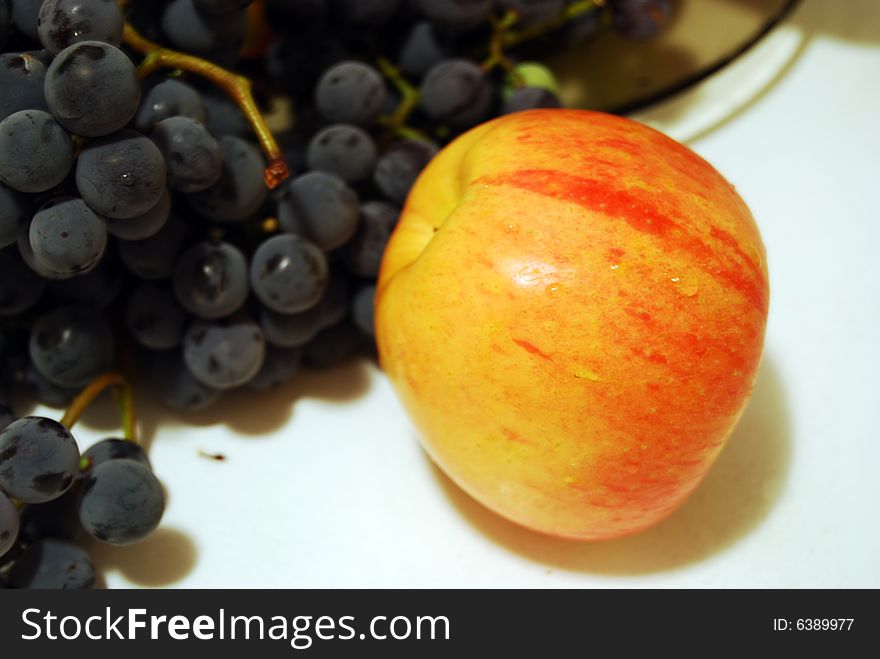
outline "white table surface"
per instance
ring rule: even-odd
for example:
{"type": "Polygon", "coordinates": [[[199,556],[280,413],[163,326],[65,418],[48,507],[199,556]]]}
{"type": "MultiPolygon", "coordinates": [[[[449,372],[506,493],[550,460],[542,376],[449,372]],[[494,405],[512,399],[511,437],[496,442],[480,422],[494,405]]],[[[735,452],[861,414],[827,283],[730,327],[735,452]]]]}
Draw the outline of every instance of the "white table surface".
{"type": "MultiPolygon", "coordinates": [[[[109,587],[880,587],[880,337],[880,121],[880,3],[875,0],[807,0],[785,25],[737,64],[706,84],[638,117],[686,141],[737,186],[760,224],[769,256],[772,293],[765,357],[752,401],[727,448],[695,495],[667,521],[640,536],[587,545],[547,538],[519,528],[489,513],[455,488],[428,462],[387,381],[372,363],[360,362],[325,373],[309,373],[290,387],[257,400],[252,394],[227,398],[219,410],[180,420],[146,403],[142,413],[156,471],[169,490],[169,503],[162,527],[148,541],[130,548],[91,547],[109,587]],[[198,455],[199,450],[225,454],[226,462],[213,462],[198,455]]],[[[86,418],[78,434],[85,445],[114,431],[113,415],[99,409],[86,418]]]]}

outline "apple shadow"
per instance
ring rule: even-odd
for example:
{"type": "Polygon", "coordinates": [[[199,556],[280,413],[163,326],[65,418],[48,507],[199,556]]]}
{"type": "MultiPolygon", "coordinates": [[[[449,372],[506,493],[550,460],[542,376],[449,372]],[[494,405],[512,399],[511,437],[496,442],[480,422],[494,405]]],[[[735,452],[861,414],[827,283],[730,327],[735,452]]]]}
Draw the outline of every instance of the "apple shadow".
{"type": "Polygon", "coordinates": [[[180,530],[166,527],[161,527],[143,541],[129,546],[119,547],[106,544],[91,539],[86,543],[86,548],[99,574],[104,578],[107,573],[118,572],[128,581],[135,585],[153,588],[170,586],[187,576],[196,565],[198,551],[192,539],[180,530]]]}
{"type": "Polygon", "coordinates": [[[473,527],[497,544],[537,563],[570,571],[613,576],[636,575],[669,570],[699,562],[728,549],[758,526],[771,510],[783,489],[791,461],[790,423],[783,385],[771,359],[765,355],[751,400],[728,443],[704,480],[683,506],[655,527],[636,535],[610,541],[582,542],[553,538],[525,529],[491,512],[459,488],[435,466],[432,470],[450,501],[473,527]]]}

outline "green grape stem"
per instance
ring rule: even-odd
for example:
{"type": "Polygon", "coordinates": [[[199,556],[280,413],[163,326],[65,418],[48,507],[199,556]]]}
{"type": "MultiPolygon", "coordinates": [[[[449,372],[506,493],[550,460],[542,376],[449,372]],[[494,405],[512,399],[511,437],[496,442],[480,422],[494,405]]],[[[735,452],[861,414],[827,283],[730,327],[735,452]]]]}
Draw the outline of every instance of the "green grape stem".
{"type": "Polygon", "coordinates": [[[127,379],[119,373],[111,372],[97,377],[76,397],[59,422],[68,429],[72,429],[85,411],[106,388],[113,387],[115,392],[120,415],[124,438],[128,441],[138,443],[136,417],[132,389],[127,379]]]}

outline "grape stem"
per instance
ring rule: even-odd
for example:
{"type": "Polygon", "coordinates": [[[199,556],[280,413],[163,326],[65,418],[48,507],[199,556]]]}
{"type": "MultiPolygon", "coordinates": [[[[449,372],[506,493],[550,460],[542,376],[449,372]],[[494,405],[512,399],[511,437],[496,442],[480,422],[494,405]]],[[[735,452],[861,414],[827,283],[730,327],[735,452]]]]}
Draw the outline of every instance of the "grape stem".
{"type": "Polygon", "coordinates": [[[513,30],[508,27],[500,36],[501,48],[509,48],[546,35],[562,27],[569,22],[583,15],[605,6],[608,0],[577,0],[567,5],[557,17],[547,22],[520,30],[513,30]]]}
{"type": "Polygon", "coordinates": [[[489,42],[489,56],[482,64],[482,69],[487,73],[498,67],[504,69],[511,77],[515,85],[519,87],[524,84],[522,77],[516,70],[515,65],[505,53],[505,40],[510,31],[519,20],[520,16],[516,10],[510,9],[499,19],[493,13],[489,19],[492,26],[492,35],[489,42]]]}
{"type": "Polygon", "coordinates": [[[89,384],[73,401],[59,423],[71,430],[85,411],[107,387],[114,387],[122,424],[123,436],[128,441],[138,443],[136,418],[132,390],[129,382],[121,373],[109,372],[98,377],[89,384]]]}
{"type": "MultiPolygon", "coordinates": [[[[267,187],[272,190],[279,185],[290,175],[281,150],[253,98],[250,79],[238,75],[204,59],[169,49],[157,44],[142,36],[127,20],[124,25],[123,42],[129,48],[145,56],[138,68],[138,73],[141,78],[145,78],[162,68],[167,68],[194,73],[210,80],[224,90],[235,101],[254,130],[268,163],[264,176],[267,187]]],[[[124,8],[127,2],[123,0],[119,4],[124,8]]]]}
{"type": "Polygon", "coordinates": [[[400,102],[391,116],[381,118],[382,123],[395,135],[406,138],[429,140],[426,136],[417,130],[406,125],[411,114],[417,107],[421,98],[421,91],[409,82],[398,68],[392,64],[386,57],[380,57],[377,62],[380,72],[394,85],[401,97],[400,102]]]}

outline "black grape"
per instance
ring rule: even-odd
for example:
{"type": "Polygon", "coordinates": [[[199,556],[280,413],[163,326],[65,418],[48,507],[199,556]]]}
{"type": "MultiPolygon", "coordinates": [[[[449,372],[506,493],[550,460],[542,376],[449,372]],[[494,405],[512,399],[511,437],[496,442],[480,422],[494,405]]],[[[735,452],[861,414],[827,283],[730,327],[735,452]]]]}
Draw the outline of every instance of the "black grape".
{"type": "Polygon", "coordinates": [[[638,41],[646,41],[661,33],[671,17],[672,9],[669,0],[616,0],[611,5],[611,24],[614,30],[623,36],[638,41]]]}
{"type": "Polygon", "coordinates": [[[169,278],[173,275],[178,256],[181,252],[188,234],[188,225],[176,215],[172,213],[168,220],[158,232],[147,239],[136,241],[118,241],[118,252],[120,259],[127,269],[141,279],[151,281],[169,278]]]}
{"type": "Polygon", "coordinates": [[[70,388],[86,386],[93,378],[111,369],[115,355],[115,340],[111,329],[101,313],[91,307],[70,305],[57,307],[39,317],[33,327],[30,338],[29,351],[32,362],[42,375],[55,384],[70,388]]]}
{"type": "Polygon", "coordinates": [[[151,379],[154,391],[163,403],[173,409],[186,412],[197,412],[208,408],[218,400],[221,394],[219,390],[208,387],[196,379],[191,373],[183,361],[181,351],[172,349],[171,351],[152,352],[142,357],[143,366],[151,379]]]}
{"type": "Polygon", "coordinates": [[[374,125],[386,107],[388,95],[384,80],[377,70],[369,65],[353,61],[346,61],[335,65],[326,71],[318,82],[315,98],[316,108],[326,120],[336,123],[349,123],[368,127],[374,125]]]}
{"type": "Polygon", "coordinates": [[[502,111],[503,115],[521,111],[543,108],[560,108],[562,105],[557,95],[550,91],[542,88],[532,87],[521,87],[514,90],[507,99],[504,100],[502,111]]]}
{"type": "Polygon", "coordinates": [[[57,186],[65,179],[73,164],[74,150],[70,136],[49,113],[42,110],[20,110],[0,121],[0,180],[8,186],[21,192],[34,193],[44,192],[57,186]]]}
{"type": "Polygon", "coordinates": [[[78,502],[80,491],[81,478],[77,478],[72,486],[61,496],[45,503],[26,505],[20,512],[20,537],[22,541],[29,544],[47,538],[71,540],[75,540],[82,530],[78,518],[78,502]]]}
{"type": "Polygon", "coordinates": [[[220,178],[223,167],[223,153],[218,142],[207,130],[203,124],[190,118],[177,116],[164,119],[156,124],[151,136],[167,163],[168,185],[175,190],[186,193],[198,192],[209,188],[220,178]]]}
{"type": "Polygon", "coordinates": [[[243,43],[247,28],[247,21],[244,9],[217,16],[198,11],[193,0],[172,0],[166,5],[162,18],[162,27],[165,34],[174,46],[189,53],[205,55],[212,55],[221,51],[235,51],[243,43]]]}
{"type": "Polygon", "coordinates": [[[14,544],[18,536],[19,526],[19,513],[15,505],[6,494],[0,491],[0,557],[2,557],[14,544]]]}
{"type": "Polygon", "coordinates": [[[116,438],[108,438],[94,444],[81,455],[89,461],[89,468],[92,469],[110,460],[124,459],[139,462],[150,468],[151,464],[145,451],[141,445],[133,441],[116,438]]]}
{"type": "Polygon", "coordinates": [[[474,28],[487,20],[492,4],[492,0],[417,0],[417,4],[433,23],[447,30],[454,32],[463,32],[474,28]]]}
{"type": "Polygon", "coordinates": [[[69,276],[87,271],[96,266],[103,255],[107,244],[107,230],[104,222],[82,199],[72,198],[59,198],[44,205],[34,216],[30,224],[29,240],[35,259],[54,272],[69,276]]]}
{"type": "Polygon", "coordinates": [[[124,272],[120,269],[117,259],[111,254],[100,260],[95,268],[84,274],[58,281],[54,281],[49,284],[49,289],[54,300],[64,302],[89,305],[98,309],[105,309],[118,298],[126,282],[124,272]]]}
{"type": "Polygon", "coordinates": [[[105,0],[45,0],[39,10],[37,25],[40,42],[48,52],[54,55],[73,43],[85,41],[99,41],[119,45],[122,38],[124,18],[122,12],[116,2],[105,0]]]}
{"type": "MultiPolygon", "coordinates": [[[[242,137],[248,137],[252,135],[252,128],[236,103],[224,92],[209,88],[202,93],[201,98],[205,108],[206,116],[204,123],[211,134],[218,138],[227,135],[242,137]]],[[[199,117],[191,117],[199,120],[199,117]]]]}
{"type": "Polygon", "coordinates": [[[400,209],[392,204],[382,201],[368,201],[361,206],[361,222],[358,231],[345,248],[345,262],[350,272],[360,277],[374,279],[378,276],[383,254],[387,243],[399,217],[400,209]]]}
{"type": "Polygon", "coordinates": [[[406,139],[395,142],[382,153],[377,163],[374,173],[374,181],[385,196],[392,201],[402,206],[405,202],[411,188],[421,172],[438,151],[438,147],[432,143],[414,139],[406,139]]]}
{"type": "Polygon", "coordinates": [[[301,350],[296,348],[286,349],[269,346],[267,350],[266,357],[260,371],[245,386],[250,390],[264,392],[279,388],[290,381],[299,370],[301,363],[301,350]]]}
{"type": "Polygon", "coordinates": [[[369,177],[373,170],[377,154],[375,143],[370,135],[360,128],[349,124],[334,124],[323,129],[314,135],[308,147],[307,158],[309,168],[333,174],[349,183],[360,181],[369,177]]]}
{"type": "Polygon", "coordinates": [[[221,390],[236,388],[245,384],[255,377],[263,365],[266,348],[265,339],[259,325],[245,316],[237,316],[219,321],[196,320],[188,329],[184,339],[183,354],[186,365],[195,378],[209,387],[221,390]]]}
{"type": "Polygon", "coordinates": [[[329,251],[344,245],[354,234],[357,228],[359,217],[359,202],[357,194],[342,179],[324,172],[313,171],[298,177],[286,183],[279,195],[278,206],[278,219],[284,231],[299,235],[312,241],[325,251],[329,251]]]}
{"type": "Polygon", "coordinates": [[[126,459],[115,459],[101,463],[90,470],[83,484],[79,510],[80,523],[87,532],[100,541],[116,545],[127,545],[143,539],[158,527],[165,509],[165,496],[163,488],[149,467],[142,462],[126,459]]]}
{"type": "Polygon", "coordinates": [[[297,235],[285,234],[271,237],[261,244],[254,254],[250,269],[250,280],[253,291],[264,305],[275,312],[292,314],[301,312],[313,307],[321,300],[328,284],[328,264],[324,254],[317,246],[297,235]]]}
{"type": "Polygon", "coordinates": [[[137,287],[130,295],[126,303],[125,319],[127,327],[136,340],[144,347],[155,350],[168,350],[180,346],[188,319],[188,315],[178,302],[173,292],[169,288],[161,287],[148,283],[144,283],[137,287]]]}
{"type": "Polygon", "coordinates": [[[44,0],[11,0],[12,18],[16,28],[22,33],[32,40],[38,40],[38,35],[37,26],[39,10],[44,0]]]}
{"type": "Polygon", "coordinates": [[[47,65],[33,53],[6,53],[0,55],[0,88],[3,92],[0,96],[0,121],[16,111],[36,109],[47,110],[48,106],[45,99],[44,86],[47,65]]]}
{"type": "Polygon", "coordinates": [[[133,64],[123,52],[110,44],[94,41],[84,41],[65,48],[54,59],[48,69],[45,81],[45,96],[49,109],[62,126],[74,133],[89,137],[100,137],[122,129],[134,116],[140,103],[140,83],[133,64]]]}
{"type": "Polygon", "coordinates": [[[448,58],[449,54],[449,49],[437,35],[434,26],[429,22],[424,21],[414,24],[403,43],[398,60],[401,71],[406,75],[419,80],[429,70],[435,65],[448,58]]]}
{"type": "Polygon", "coordinates": [[[69,542],[53,539],[45,539],[29,546],[16,560],[9,575],[10,584],[13,588],[24,589],[81,590],[94,588],[96,577],[94,566],[85,551],[69,542]]]}
{"type": "Polygon", "coordinates": [[[166,178],[166,167],[161,152],[150,139],[131,130],[124,130],[110,136],[90,141],[81,152],[77,161],[76,174],[77,187],[84,200],[97,212],[107,217],[117,219],[128,219],[145,213],[155,206],[165,192],[166,178]]]}
{"type": "Polygon", "coordinates": [[[456,128],[468,128],[488,117],[492,102],[491,87],[485,73],[480,66],[471,61],[462,59],[444,60],[430,69],[422,82],[421,108],[434,120],[456,128]]]}
{"type": "Polygon", "coordinates": [[[371,338],[375,338],[374,319],[374,302],[376,290],[375,285],[362,285],[355,293],[352,303],[352,320],[355,326],[359,329],[367,336],[371,338]]]}
{"type": "Polygon", "coordinates": [[[149,133],[157,123],[170,117],[180,116],[187,117],[203,123],[207,121],[207,109],[201,95],[191,86],[179,80],[172,78],[165,78],[150,86],[143,95],[140,105],[134,120],[135,127],[142,132],[149,133]]]}
{"type": "Polygon", "coordinates": [[[153,236],[161,230],[170,217],[172,201],[170,192],[166,189],[154,206],[144,213],[127,219],[120,219],[106,218],[107,231],[112,235],[124,240],[132,241],[143,240],[153,236]]]}
{"type": "Polygon", "coordinates": [[[42,417],[24,417],[13,422],[0,432],[0,490],[24,503],[43,503],[61,496],[72,484],[79,471],[80,453],[76,442],[68,430],[58,422],[42,417]]]}
{"type": "Polygon", "coordinates": [[[246,300],[249,292],[248,266],[247,261],[241,250],[229,243],[221,242],[202,242],[194,245],[183,253],[177,263],[174,273],[174,291],[182,306],[190,312],[202,318],[213,319],[225,317],[240,309],[246,300]]]}
{"type": "Polygon", "coordinates": [[[0,317],[17,315],[32,307],[41,298],[47,283],[27,265],[20,254],[19,249],[14,244],[5,248],[0,249],[0,287],[0,317]]]}
{"type": "Polygon", "coordinates": [[[67,408],[79,392],[80,388],[63,387],[50,381],[41,374],[33,364],[29,362],[22,373],[21,380],[27,392],[38,402],[49,407],[60,409],[67,408]]]}
{"type": "Polygon", "coordinates": [[[16,242],[18,226],[26,217],[30,211],[26,198],[16,191],[9,188],[0,181],[0,250],[16,242]]]}
{"type": "Polygon", "coordinates": [[[197,213],[209,221],[222,222],[235,222],[244,220],[255,214],[263,204],[267,195],[267,190],[264,178],[265,161],[257,148],[238,137],[226,135],[218,138],[223,157],[223,164],[220,177],[214,184],[202,191],[187,196],[190,204],[197,213]]]}
{"type": "Polygon", "coordinates": [[[295,348],[305,345],[319,333],[324,326],[323,314],[319,306],[302,313],[290,315],[286,314],[279,314],[262,308],[259,316],[260,324],[267,342],[273,346],[283,348],[295,348]]]}

